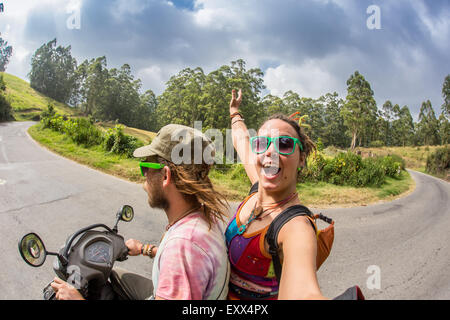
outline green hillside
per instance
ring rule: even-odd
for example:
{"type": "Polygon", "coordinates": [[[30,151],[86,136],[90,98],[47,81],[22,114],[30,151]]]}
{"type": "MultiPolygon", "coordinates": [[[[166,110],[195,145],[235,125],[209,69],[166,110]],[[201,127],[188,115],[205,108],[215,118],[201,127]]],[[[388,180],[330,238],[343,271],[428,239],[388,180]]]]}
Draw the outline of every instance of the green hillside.
{"type": "Polygon", "coordinates": [[[13,116],[18,121],[35,120],[39,120],[38,116],[43,110],[47,109],[49,103],[53,104],[57,112],[70,115],[77,115],[78,111],[62,103],[56,101],[42,94],[31,88],[29,83],[13,75],[6,73],[0,73],[3,75],[6,86],[6,97],[13,109],[13,116]]]}

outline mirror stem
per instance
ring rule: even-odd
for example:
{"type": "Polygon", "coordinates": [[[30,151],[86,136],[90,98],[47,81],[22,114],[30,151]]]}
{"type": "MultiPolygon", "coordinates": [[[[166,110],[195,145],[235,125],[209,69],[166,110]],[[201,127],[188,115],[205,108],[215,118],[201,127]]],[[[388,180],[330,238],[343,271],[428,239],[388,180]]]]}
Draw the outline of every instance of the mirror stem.
{"type": "Polygon", "coordinates": [[[46,251],[47,255],[57,256],[62,265],[65,266],[69,263],[68,262],[66,258],[60,254],[51,252],[47,252],[46,251]]]}
{"type": "Polygon", "coordinates": [[[117,218],[115,224],[112,230],[113,232],[117,234],[118,232],[118,224],[120,220],[120,216],[118,213],[117,218]]]}

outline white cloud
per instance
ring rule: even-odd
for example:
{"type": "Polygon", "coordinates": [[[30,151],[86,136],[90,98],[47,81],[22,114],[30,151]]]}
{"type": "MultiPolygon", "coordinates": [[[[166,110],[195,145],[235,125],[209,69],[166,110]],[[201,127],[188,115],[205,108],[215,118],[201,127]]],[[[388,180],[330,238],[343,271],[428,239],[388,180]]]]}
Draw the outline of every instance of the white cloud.
{"type": "MultiPolygon", "coordinates": [[[[113,2],[110,8],[111,13],[117,21],[121,21],[126,18],[130,15],[134,15],[138,14],[144,10],[149,7],[149,2],[146,0],[127,0],[125,1],[121,0],[117,0],[113,2]]],[[[167,5],[170,5],[170,2],[167,2],[167,5]]]]}
{"type": "Polygon", "coordinates": [[[265,74],[264,81],[270,93],[281,97],[286,91],[291,90],[298,93],[301,96],[315,98],[317,98],[329,92],[337,91],[339,80],[326,70],[321,68],[319,61],[309,60],[300,65],[285,65],[283,64],[275,68],[268,68],[265,74]]]}
{"type": "Polygon", "coordinates": [[[226,30],[235,32],[239,30],[244,30],[248,22],[248,20],[245,3],[232,4],[232,1],[215,0],[197,0],[195,4],[197,10],[192,13],[196,24],[202,27],[214,30],[226,30]]]}
{"type": "Polygon", "coordinates": [[[162,94],[165,88],[165,85],[169,78],[177,73],[182,69],[178,66],[174,66],[166,65],[168,66],[156,65],[151,65],[143,68],[137,71],[136,78],[141,79],[144,84],[144,90],[150,89],[157,95],[162,94]]]}

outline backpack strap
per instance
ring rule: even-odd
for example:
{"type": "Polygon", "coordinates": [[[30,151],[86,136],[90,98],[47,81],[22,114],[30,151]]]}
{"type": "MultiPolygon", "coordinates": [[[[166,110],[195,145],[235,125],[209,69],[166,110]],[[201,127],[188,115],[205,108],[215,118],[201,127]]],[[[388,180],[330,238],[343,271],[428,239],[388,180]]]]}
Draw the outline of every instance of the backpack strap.
{"type": "Polygon", "coordinates": [[[260,181],[258,181],[254,183],[251,188],[249,192],[249,195],[254,194],[252,193],[258,192],[259,182],[260,181]]]}
{"type": "MultiPolygon", "coordinates": [[[[295,205],[286,209],[275,218],[271,223],[266,234],[265,238],[269,246],[269,252],[272,257],[274,269],[278,282],[280,282],[282,269],[281,263],[278,254],[278,245],[277,241],[279,232],[284,225],[293,218],[299,216],[307,216],[313,219],[313,215],[307,207],[300,205],[295,205]]],[[[315,232],[317,232],[316,227],[311,220],[310,220],[315,232]]]]}

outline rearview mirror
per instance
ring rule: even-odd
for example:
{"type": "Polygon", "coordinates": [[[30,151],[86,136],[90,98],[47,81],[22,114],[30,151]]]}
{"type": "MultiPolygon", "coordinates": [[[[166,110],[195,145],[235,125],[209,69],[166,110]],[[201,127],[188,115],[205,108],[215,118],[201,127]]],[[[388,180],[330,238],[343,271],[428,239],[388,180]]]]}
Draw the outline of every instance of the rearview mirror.
{"type": "Polygon", "coordinates": [[[121,215],[120,217],[122,221],[129,222],[133,220],[134,216],[134,211],[132,207],[128,205],[124,205],[121,210],[121,215]]]}
{"type": "Polygon", "coordinates": [[[47,254],[44,244],[38,235],[34,233],[29,233],[23,237],[19,243],[19,251],[21,255],[25,262],[31,266],[36,267],[40,267],[45,262],[47,254]]]}

